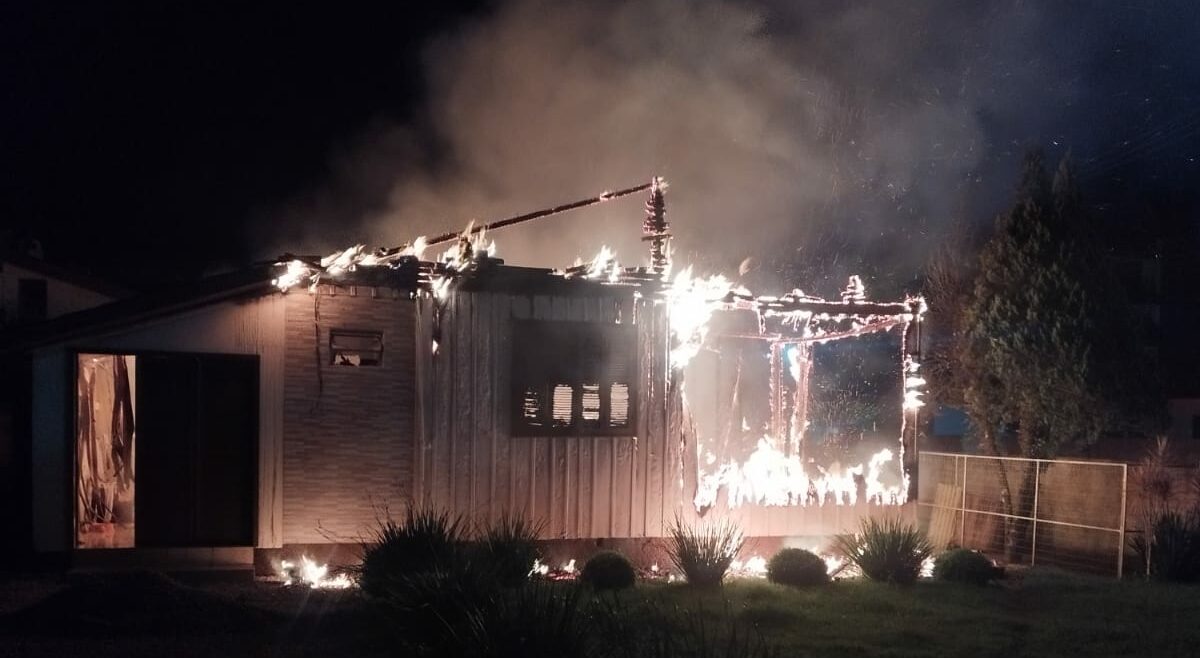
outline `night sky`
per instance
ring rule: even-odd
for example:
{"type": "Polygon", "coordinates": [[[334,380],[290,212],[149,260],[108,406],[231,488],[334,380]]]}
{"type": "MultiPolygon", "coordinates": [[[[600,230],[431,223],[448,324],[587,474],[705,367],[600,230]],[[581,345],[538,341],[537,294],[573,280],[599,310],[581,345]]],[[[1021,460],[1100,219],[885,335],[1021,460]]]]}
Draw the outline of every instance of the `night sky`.
{"type": "MultiPolygon", "coordinates": [[[[491,3],[390,3],[387,10],[229,9],[168,3],[88,3],[74,8],[7,2],[0,11],[0,65],[4,97],[0,135],[0,221],[9,234],[31,234],[43,243],[47,257],[142,288],[230,268],[285,251],[319,252],[358,242],[379,245],[623,187],[662,173],[672,184],[671,210],[684,256],[725,267],[784,243],[833,245],[846,268],[876,261],[875,276],[911,280],[929,250],[959,222],[988,221],[1010,194],[1024,148],[1042,145],[1052,161],[1070,150],[1084,177],[1086,197],[1099,215],[1139,217],[1162,208],[1192,218],[1200,163],[1200,5],[1194,2],[956,2],[800,3],[549,3],[523,0],[491,3]]],[[[638,249],[636,202],[530,232],[498,234],[501,255],[520,262],[555,250],[568,265],[577,253],[610,241],[621,254],[638,249]]]]}

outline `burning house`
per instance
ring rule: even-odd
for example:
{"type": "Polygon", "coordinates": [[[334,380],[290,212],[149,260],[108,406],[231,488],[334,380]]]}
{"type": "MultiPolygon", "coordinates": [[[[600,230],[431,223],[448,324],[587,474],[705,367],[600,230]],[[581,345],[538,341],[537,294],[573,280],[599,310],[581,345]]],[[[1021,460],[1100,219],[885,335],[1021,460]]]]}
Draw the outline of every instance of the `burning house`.
{"type": "Polygon", "coordinates": [[[672,266],[664,183],[652,183],[375,253],[357,246],[321,259],[295,256],[155,296],[120,301],[10,336],[9,348],[30,354],[34,382],[32,544],[37,552],[69,555],[73,564],[159,560],[233,566],[358,542],[385,505],[417,501],[479,518],[516,510],[544,522],[547,540],[638,540],[663,537],[674,517],[733,516],[750,537],[817,536],[848,529],[873,508],[905,504],[914,481],[916,416],[922,384],[917,357],[923,300],[871,301],[856,277],[834,301],[796,292],[759,297],[722,276],[702,278],[672,266]],[[825,460],[810,440],[810,384],[819,349],[866,336],[888,336],[893,344],[896,424],[884,446],[858,459],[825,460]],[[626,268],[606,248],[591,260],[558,270],[514,266],[497,257],[490,230],[641,192],[649,193],[641,229],[650,252],[645,264],[626,268]]]}

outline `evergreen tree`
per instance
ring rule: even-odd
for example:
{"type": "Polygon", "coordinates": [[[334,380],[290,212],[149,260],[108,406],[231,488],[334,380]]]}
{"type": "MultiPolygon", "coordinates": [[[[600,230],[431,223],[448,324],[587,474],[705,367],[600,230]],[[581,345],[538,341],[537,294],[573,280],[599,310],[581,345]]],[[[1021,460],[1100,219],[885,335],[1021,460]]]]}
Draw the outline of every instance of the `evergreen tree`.
{"type": "Polygon", "coordinates": [[[994,234],[981,252],[975,284],[963,311],[959,362],[963,401],[986,451],[997,453],[997,433],[1004,428],[1015,428],[1022,456],[1049,457],[1093,443],[1104,430],[1128,427],[1144,417],[1151,387],[1145,384],[1146,369],[1131,346],[1136,343],[1131,311],[1107,270],[1085,215],[1069,161],[1064,159],[1051,182],[1039,152],[1027,155],[1014,207],[997,219],[994,234]]]}

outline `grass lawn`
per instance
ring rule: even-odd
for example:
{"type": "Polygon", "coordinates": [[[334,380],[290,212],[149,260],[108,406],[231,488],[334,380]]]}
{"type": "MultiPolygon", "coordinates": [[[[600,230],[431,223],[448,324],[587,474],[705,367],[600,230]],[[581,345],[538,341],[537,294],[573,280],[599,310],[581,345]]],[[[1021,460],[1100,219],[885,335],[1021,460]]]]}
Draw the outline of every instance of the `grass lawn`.
{"type": "MultiPolygon", "coordinates": [[[[744,628],[754,627],[779,656],[1073,656],[1192,656],[1200,650],[1200,588],[1095,579],[1034,570],[1001,586],[981,588],[932,582],[900,587],[848,580],[812,590],[795,590],[757,581],[738,581],[707,593],[681,585],[647,584],[600,600],[630,628],[653,623],[667,623],[669,633],[719,632],[734,618],[744,628]]],[[[409,655],[380,631],[379,613],[355,592],[320,592],[265,583],[190,587],[156,579],[129,587],[108,580],[82,588],[59,580],[0,580],[0,655],[179,656],[358,656],[409,655]]]]}
{"type": "Polygon", "coordinates": [[[705,616],[732,615],[756,626],[766,640],[786,656],[1005,656],[1193,656],[1200,652],[1200,588],[1085,578],[1058,573],[1032,571],[1017,584],[983,588],[925,581],[910,587],[897,587],[862,581],[846,581],[815,590],[795,590],[765,583],[744,581],[725,586],[722,591],[698,595],[684,587],[644,588],[646,595],[660,603],[704,611],[705,616]]]}

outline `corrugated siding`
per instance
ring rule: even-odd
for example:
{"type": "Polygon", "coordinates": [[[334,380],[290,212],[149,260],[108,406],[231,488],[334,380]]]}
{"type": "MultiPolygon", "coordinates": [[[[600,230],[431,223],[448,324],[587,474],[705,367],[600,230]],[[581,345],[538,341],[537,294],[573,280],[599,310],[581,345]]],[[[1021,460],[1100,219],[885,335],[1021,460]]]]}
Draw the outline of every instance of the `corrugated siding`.
{"type": "Polygon", "coordinates": [[[335,289],[323,285],[319,296],[297,290],[286,295],[287,303],[283,470],[285,480],[283,510],[283,543],[357,542],[373,525],[378,505],[398,506],[410,496],[413,445],[414,355],[414,302],[404,293],[382,288],[335,289]],[[332,328],[383,332],[383,365],[376,367],[330,366],[329,339],[332,328]]]}
{"type": "Polygon", "coordinates": [[[631,299],[530,296],[461,292],[452,294],[440,311],[441,339],[436,357],[432,352],[435,307],[432,299],[418,302],[417,369],[419,379],[415,487],[419,500],[476,517],[493,517],[505,510],[519,511],[545,522],[545,537],[569,538],[662,536],[682,498],[681,442],[668,440],[668,413],[666,402],[665,326],[662,311],[650,303],[631,299]],[[612,323],[618,321],[638,324],[640,386],[636,437],[511,437],[508,432],[513,320],[531,319],[612,323]]]}

